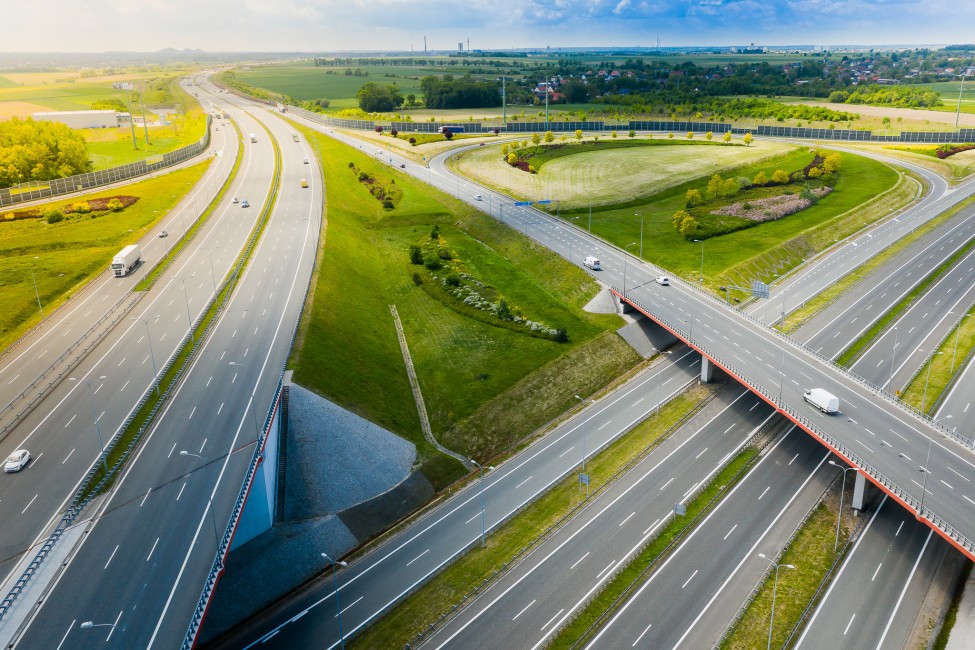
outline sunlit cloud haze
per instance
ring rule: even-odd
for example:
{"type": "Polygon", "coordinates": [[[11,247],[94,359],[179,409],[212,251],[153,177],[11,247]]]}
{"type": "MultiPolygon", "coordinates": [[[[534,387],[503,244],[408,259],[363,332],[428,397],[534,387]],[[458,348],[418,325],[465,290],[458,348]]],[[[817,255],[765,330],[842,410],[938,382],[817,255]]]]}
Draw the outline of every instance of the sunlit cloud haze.
{"type": "Polygon", "coordinates": [[[490,0],[166,0],[139,4],[126,0],[47,0],[37,3],[5,1],[3,51],[152,51],[167,47],[223,51],[323,51],[346,50],[423,51],[425,35],[429,50],[455,50],[461,41],[475,49],[518,47],[654,46],[659,37],[661,46],[726,45],[952,44],[975,41],[975,3],[967,1],[925,0],[522,0],[513,3],[490,0]]]}

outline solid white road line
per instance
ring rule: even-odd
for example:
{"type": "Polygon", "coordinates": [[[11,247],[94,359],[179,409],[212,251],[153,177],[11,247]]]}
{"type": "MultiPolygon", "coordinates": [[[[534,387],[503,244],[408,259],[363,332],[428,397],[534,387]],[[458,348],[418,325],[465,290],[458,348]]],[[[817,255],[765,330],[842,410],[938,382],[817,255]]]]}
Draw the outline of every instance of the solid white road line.
{"type": "Polygon", "coordinates": [[[116,545],[107,561],[103,567],[103,570],[107,568],[114,557],[116,553],[120,546],[121,545],[116,545]]]}

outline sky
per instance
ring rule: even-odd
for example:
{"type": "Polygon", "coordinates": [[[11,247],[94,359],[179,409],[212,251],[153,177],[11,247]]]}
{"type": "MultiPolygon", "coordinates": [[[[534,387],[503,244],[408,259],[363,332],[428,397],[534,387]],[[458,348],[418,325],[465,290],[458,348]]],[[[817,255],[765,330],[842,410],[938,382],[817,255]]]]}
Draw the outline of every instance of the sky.
{"type": "Polygon", "coordinates": [[[429,50],[456,50],[459,41],[481,50],[521,47],[619,47],[654,46],[658,37],[664,47],[720,45],[919,45],[975,42],[975,2],[962,0],[520,0],[511,3],[494,0],[163,0],[141,3],[130,0],[45,0],[41,2],[6,1],[2,13],[6,25],[24,27],[5,30],[0,50],[52,52],[153,51],[168,47],[221,51],[288,51],[318,52],[342,50],[423,51],[425,35],[429,50]]]}

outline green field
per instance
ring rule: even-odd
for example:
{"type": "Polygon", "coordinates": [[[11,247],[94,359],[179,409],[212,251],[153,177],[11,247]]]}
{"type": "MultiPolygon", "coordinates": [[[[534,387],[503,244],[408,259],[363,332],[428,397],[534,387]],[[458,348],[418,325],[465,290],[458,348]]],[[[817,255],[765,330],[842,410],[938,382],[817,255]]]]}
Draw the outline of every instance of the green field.
{"type": "Polygon", "coordinates": [[[956,112],[959,105],[959,90],[961,90],[961,112],[966,113],[975,113],[975,79],[966,79],[963,88],[961,80],[928,84],[918,84],[917,87],[927,90],[931,90],[940,93],[943,105],[932,110],[956,112]]]}
{"type": "Polygon", "coordinates": [[[112,191],[97,192],[68,202],[53,202],[51,206],[59,206],[99,197],[122,195],[141,197],[138,202],[118,213],[109,212],[96,218],[86,215],[70,216],[60,223],[47,224],[44,219],[0,220],[0,350],[9,345],[38,321],[39,313],[31,272],[35,275],[40,299],[46,315],[92,277],[107,268],[113,255],[125,245],[136,242],[182,198],[188,188],[197,182],[207,168],[209,160],[188,168],[112,191]]]}
{"type": "MultiPolygon", "coordinates": [[[[516,383],[546,370],[558,358],[595,345],[604,350],[600,362],[576,377],[552,378],[549,383],[563,382],[564,391],[549,402],[524,400],[515,408],[532,413],[522,429],[506,428],[503,436],[510,444],[566,408],[577,392],[589,394],[638,360],[630,350],[603,342],[601,335],[619,325],[618,316],[586,314],[580,309],[594,294],[598,286],[581,271],[468,206],[394,171],[393,179],[403,196],[394,210],[385,211],[349,169],[349,163],[383,180],[390,171],[365,154],[305,129],[305,136],[318,152],[324,168],[328,214],[321,268],[292,363],[296,381],[416,443],[422,459],[438,455],[423,438],[389,309],[395,303],[402,320],[436,436],[463,424],[477,409],[518,389],[516,383]],[[479,280],[494,287],[528,315],[568,331],[569,343],[556,343],[485,324],[451,310],[413,284],[408,245],[428,237],[434,223],[450,247],[479,280]]],[[[487,449],[473,436],[463,453],[479,453],[487,449]]],[[[486,429],[500,423],[476,421],[474,426],[486,429]]],[[[490,448],[504,448],[505,441],[491,440],[490,448]]]]}
{"type": "MultiPolygon", "coordinates": [[[[704,188],[711,173],[719,172],[725,177],[742,175],[750,178],[762,170],[769,176],[776,168],[794,172],[812,161],[810,150],[791,145],[772,143],[757,139],[751,147],[684,146],[614,149],[559,158],[543,166],[537,175],[530,175],[500,162],[498,147],[486,147],[475,150],[456,164],[460,171],[490,185],[501,186],[517,197],[562,199],[561,216],[582,228],[589,228],[588,196],[593,196],[592,232],[621,247],[641,240],[640,223],[643,214],[643,257],[679,276],[697,278],[701,268],[701,245],[686,240],[672,227],[671,216],[685,205],[687,188],[704,188]],[[615,199],[616,204],[601,206],[599,202],[615,199]]],[[[842,166],[834,192],[815,205],[793,215],[744,230],[708,239],[705,243],[704,277],[707,284],[734,266],[807,232],[884,192],[897,182],[898,174],[885,165],[860,156],[842,154],[842,166]]],[[[638,245],[628,249],[637,255],[638,245]]]]}

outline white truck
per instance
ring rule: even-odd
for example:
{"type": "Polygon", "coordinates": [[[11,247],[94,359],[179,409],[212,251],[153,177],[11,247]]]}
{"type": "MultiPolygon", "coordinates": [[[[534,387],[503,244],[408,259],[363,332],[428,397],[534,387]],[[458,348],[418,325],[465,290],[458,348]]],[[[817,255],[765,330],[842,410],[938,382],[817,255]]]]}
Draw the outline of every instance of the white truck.
{"type": "Polygon", "coordinates": [[[804,400],[816,407],[824,413],[829,414],[836,414],[839,410],[839,400],[836,396],[821,388],[812,388],[804,392],[804,400]]]}
{"type": "Polygon", "coordinates": [[[124,248],[113,258],[111,266],[114,273],[115,277],[122,277],[128,274],[141,259],[141,252],[138,245],[129,245],[124,248]]]}
{"type": "Polygon", "coordinates": [[[257,139],[254,133],[250,133],[249,135],[251,143],[256,143],[257,141],[257,139]]]}

